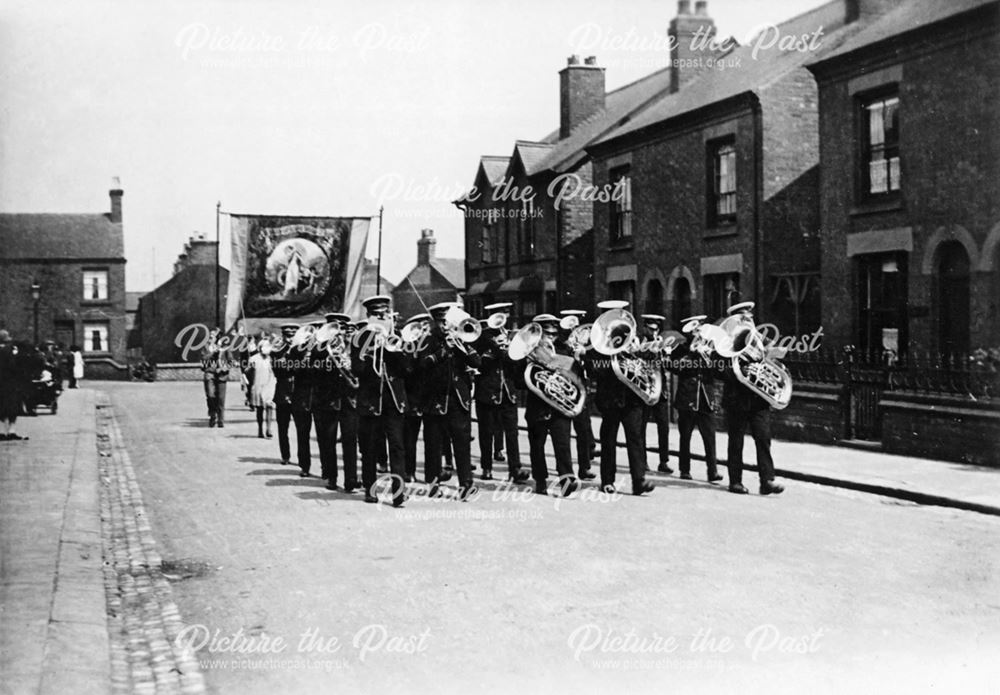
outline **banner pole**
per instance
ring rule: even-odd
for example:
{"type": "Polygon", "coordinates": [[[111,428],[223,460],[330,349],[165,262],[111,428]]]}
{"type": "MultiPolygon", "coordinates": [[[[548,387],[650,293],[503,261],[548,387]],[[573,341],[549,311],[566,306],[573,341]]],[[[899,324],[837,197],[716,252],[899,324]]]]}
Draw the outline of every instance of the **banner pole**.
{"type": "Polygon", "coordinates": [[[377,263],[376,295],[381,294],[380,288],[381,282],[381,263],[382,241],[382,235],[383,213],[384,207],[380,205],[379,214],[378,254],[377,263]]]}
{"type": "Polygon", "coordinates": [[[215,324],[217,328],[221,328],[220,302],[220,221],[221,201],[218,201],[216,208],[216,237],[215,272],[215,324]]]}

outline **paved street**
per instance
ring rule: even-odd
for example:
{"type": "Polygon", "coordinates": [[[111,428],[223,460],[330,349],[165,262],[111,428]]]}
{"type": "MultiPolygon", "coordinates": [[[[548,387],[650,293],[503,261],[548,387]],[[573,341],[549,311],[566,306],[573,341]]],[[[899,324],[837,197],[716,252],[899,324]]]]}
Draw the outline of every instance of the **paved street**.
{"type": "Polygon", "coordinates": [[[218,638],[198,652],[208,688],[216,692],[304,692],[335,688],[341,692],[510,692],[522,686],[529,692],[663,691],[665,687],[719,692],[884,691],[964,688],[982,693],[1000,674],[995,662],[1000,610],[1000,519],[980,514],[904,503],[870,495],[791,481],[782,497],[737,497],[705,484],[660,480],[652,497],[606,499],[592,488],[566,501],[486,490],[471,504],[414,497],[402,510],[363,504],[360,497],[327,492],[319,479],[300,480],[294,467],[279,466],[276,441],[259,440],[233,383],[226,430],[207,429],[198,383],[100,384],[110,395],[183,620],[218,638]]]}

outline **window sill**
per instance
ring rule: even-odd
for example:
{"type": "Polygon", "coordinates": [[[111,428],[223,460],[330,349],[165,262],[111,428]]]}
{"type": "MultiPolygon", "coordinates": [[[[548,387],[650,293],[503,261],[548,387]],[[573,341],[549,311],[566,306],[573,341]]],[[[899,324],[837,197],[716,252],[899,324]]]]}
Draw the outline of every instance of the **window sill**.
{"type": "Polygon", "coordinates": [[[865,215],[899,211],[903,209],[902,198],[894,198],[896,199],[878,200],[859,203],[853,206],[849,212],[850,216],[861,216],[865,215]]]}
{"type": "Polygon", "coordinates": [[[715,238],[735,236],[738,232],[738,226],[734,223],[727,223],[706,229],[703,238],[715,238]]]}
{"type": "Polygon", "coordinates": [[[81,306],[109,306],[113,303],[108,299],[81,299],[81,306]]]}
{"type": "Polygon", "coordinates": [[[101,358],[108,358],[112,357],[112,353],[109,351],[93,351],[89,352],[87,351],[83,351],[82,354],[84,358],[92,357],[101,358]]]}
{"type": "Polygon", "coordinates": [[[612,241],[609,244],[608,251],[626,251],[634,249],[634,240],[630,237],[628,238],[612,241]]]}

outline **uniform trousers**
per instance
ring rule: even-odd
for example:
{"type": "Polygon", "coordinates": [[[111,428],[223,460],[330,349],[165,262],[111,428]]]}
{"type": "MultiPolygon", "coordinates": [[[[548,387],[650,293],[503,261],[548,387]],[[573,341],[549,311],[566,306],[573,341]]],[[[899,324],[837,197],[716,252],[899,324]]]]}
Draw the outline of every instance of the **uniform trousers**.
{"type": "Polygon", "coordinates": [[[537,484],[544,484],[548,476],[548,470],[545,455],[545,445],[547,437],[551,437],[556,463],[557,474],[560,478],[564,476],[572,476],[573,472],[572,463],[572,450],[570,441],[571,419],[558,415],[553,415],[547,419],[539,420],[528,423],[528,432],[530,459],[533,478],[537,484]]]}
{"type": "Polygon", "coordinates": [[[730,486],[742,484],[744,434],[749,429],[756,447],[757,461],[759,479],[762,484],[774,480],[774,466],[770,451],[771,438],[770,429],[770,408],[749,411],[732,408],[726,410],[726,418],[728,437],[727,461],[730,486]]]}
{"type": "Polygon", "coordinates": [[[440,479],[441,471],[441,459],[450,441],[454,456],[454,461],[460,487],[472,486],[471,447],[471,416],[469,412],[453,406],[449,410],[447,414],[426,414],[424,418],[425,460],[425,477],[428,483],[440,479]]]}
{"type": "Polygon", "coordinates": [[[717,473],[716,437],[712,413],[683,409],[678,409],[679,449],[679,466],[681,474],[690,474],[690,445],[693,431],[697,425],[705,450],[708,477],[715,477],[717,473]]]}
{"type": "Polygon", "coordinates": [[[495,441],[498,436],[502,437],[506,444],[506,457],[511,477],[521,469],[518,436],[518,413],[516,404],[506,401],[501,404],[477,402],[476,406],[478,423],[480,459],[484,472],[492,471],[493,455],[504,446],[497,447],[495,441]]]}
{"type": "Polygon", "coordinates": [[[311,468],[310,436],[311,432],[313,417],[313,413],[308,410],[296,410],[292,409],[292,416],[296,429],[297,451],[297,461],[300,468],[303,473],[309,473],[311,468]]]}
{"type": "Polygon", "coordinates": [[[275,413],[278,437],[279,448],[281,459],[283,463],[290,461],[289,427],[291,419],[292,413],[290,406],[286,403],[278,403],[275,407],[275,413]]]}
{"type": "Polygon", "coordinates": [[[362,458],[362,484],[367,494],[374,494],[378,475],[378,451],[384,446],[383,439],[387,443],[389,468],[392,476],[392,494],[396,501],[403,495],[405,471],[404,438],[404,415],[391,406],[386,406],[381,415],[359,414],[358,434],[362,458]]]}
{"type": "Polygon", "coordinates": [[[602,409],[602,421],[600,430],[601,450],[601,485],[613,485],[616,478],[617,435],[620,425],[624,430],[629,468],[633,486],[644,481],[647,461],[644,435],[645,431],[644,408],[642,404],[630,404],[623,407],[610,407],[602,409]]]}
{"type": "Polygon", "coordinates": [[[656,428],[659,453],[659,464],[667,464],[669,460],[669,438],[671,405],[669,400],[663,399],[653,405],[648,407],[648,420],[654,423],[656,428]]]}
{"type": "Polygon", "coordinates": [[[333,484],[338,482],[337,432],[339,427],[344,467],[344,486],[354,486],[357,482],[357,451],[358,425],[356,411],[346,407],[339,410],[328,409],[314,411],[318,445],[323,477],[333,484]]]}

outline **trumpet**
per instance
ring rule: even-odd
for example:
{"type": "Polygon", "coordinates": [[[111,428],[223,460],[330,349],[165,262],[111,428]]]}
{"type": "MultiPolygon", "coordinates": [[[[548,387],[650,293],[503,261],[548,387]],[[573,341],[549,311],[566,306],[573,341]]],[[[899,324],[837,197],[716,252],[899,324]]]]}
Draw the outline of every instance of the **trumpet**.
{"type": "Polygon", "coordinates": [[[487,326],[492,329],[497,330],[504,329],[510,316],[506,313],[499,312],[490,315],[487,319],[487,326]]]}
{"type": "Polygon", "coordinates": [[[574,418],[582,412],[586,398],[586,390],[580,378],[570,370],[574,360],[568,356],[555,354],[550,345],[542,340],[543,336],[542,326],[535,322],[530,322],[515,333],[508,346],[508,356],[515,361],[527,359],[528,363],[525,368],[524,378],[528,388],[537,396],[566,417],[574,418]]]}
{"type": "Polygon", "coordinates": [[[302,324],[296,331],[290,341],[290,347],[297,349],[300,349],[304,347],[313,339],[316,329],[315,327],[309,324],[302,324]]]}
{"type": "Polygon", "coordinates": [[[591,346],[591,335],[593,324],[588,323],[578,325],[572,329],[566,340],[567,345],[575,352],[583,351],[587,349],[591,346]]]}
{"type": "Polygon", "coordinates": [[[325,347],[327,353],[337,368],[341,376],[353,390],[359,386],[358,378],[352,373],[348,344],[343,331],[333,324],[327,324],[316,330],[315,337],[320,347],[325,347]]]}
{"type": "Polygon", "coordinates": [[[634,316],[625,309],[609,309],[596,319],[590,331],[590,342],[594,349],[601,354],[611,357],[612,371],[619,380],[627,386],[647,405],[652,405],[659,401],[662,394],[663,379],[661,371],[653,368],[645,359],[626,353],[635,345],[638,327],[634,316]]]}
{"type": "Polygon", "coordinates": [[[404,325],[400,330],[400,337],[403,342],[408,343],[416,343],[429,334],[430,328],[428,321],[413,321],[404,325]]]}

